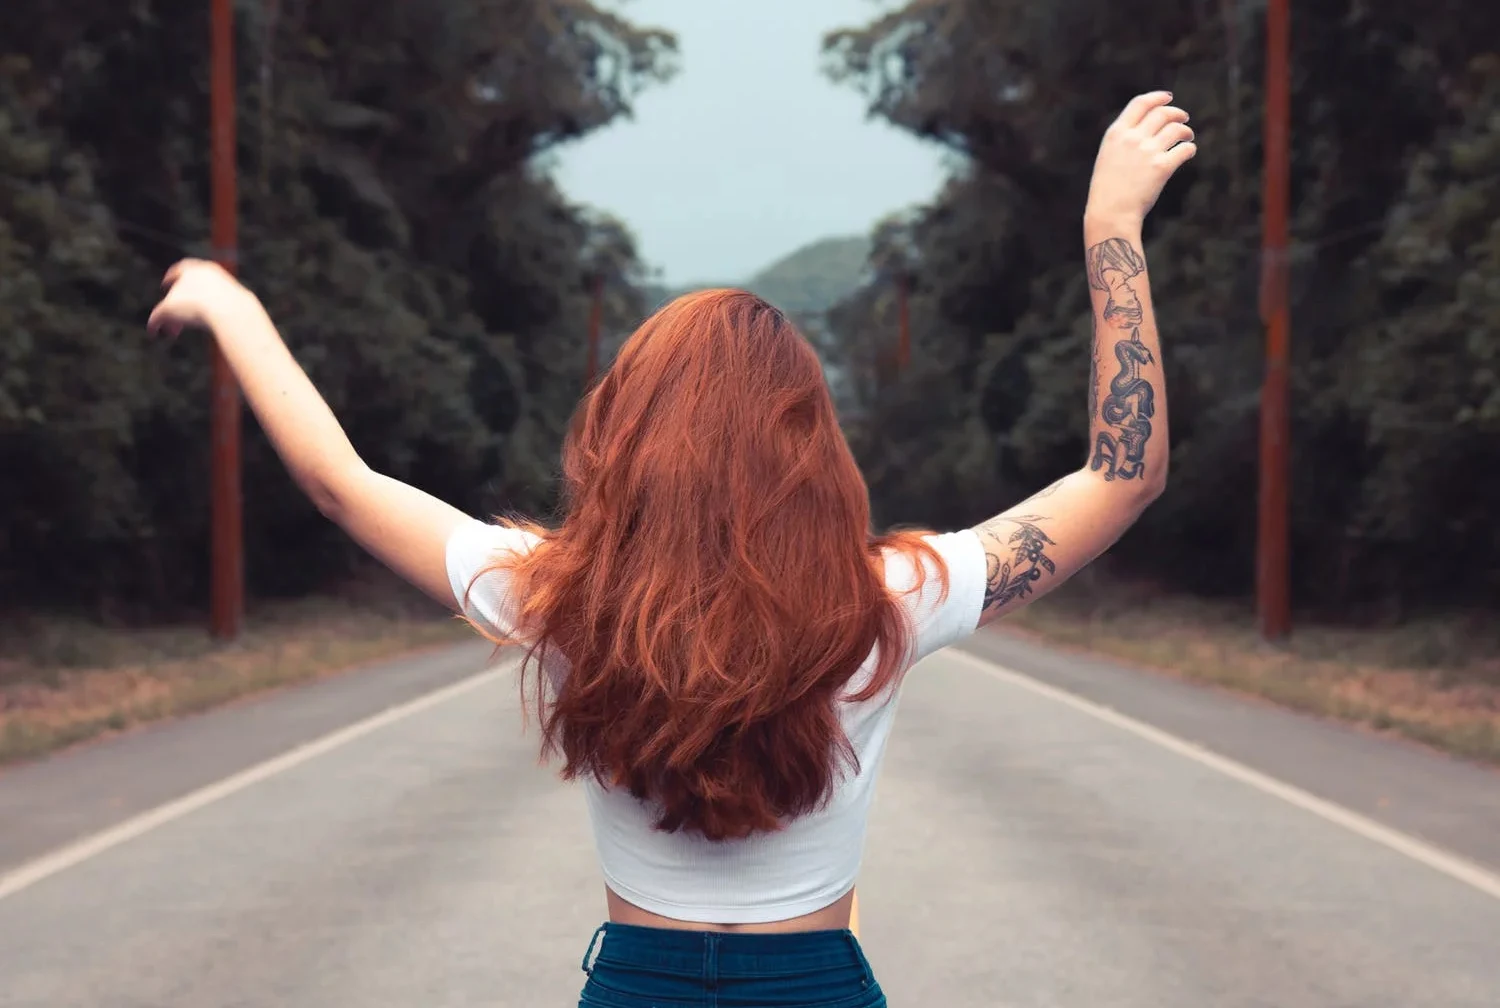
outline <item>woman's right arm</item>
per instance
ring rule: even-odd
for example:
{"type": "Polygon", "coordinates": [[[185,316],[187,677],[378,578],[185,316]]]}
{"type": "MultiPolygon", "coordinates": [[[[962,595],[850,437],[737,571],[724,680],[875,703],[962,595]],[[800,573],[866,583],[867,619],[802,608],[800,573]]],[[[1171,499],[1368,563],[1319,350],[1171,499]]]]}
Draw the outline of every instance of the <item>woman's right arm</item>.
{"type": "Polygon", "coordinates": [[[1159,91],[1133,99],[1107,133],[1099,152],[1084,221],[1085,266],[1092,298],[1094,331],[1090,372],[1088,457],[1081,468],[1020,504],[976,526],[988,569],[980,625],[1025,605],[1059,585],[1114,544],[1165,487],[1168,462],[1167,411],[1159,342],[1141,237],[1143,221],[1168,178],[1196,152],[1186,113],[1169,105],[1170,95],[1159,91]]]}
{"type": "Polygon", "coordinates": [[[321,511],[382,563],[444,605],[458,607],[446,564],[446,546],[456,531],[475,520],[421,490],[371,470],[358,455],[338,421],[285,344],[258,299],[216,264],[189,259],[173,267],[165,279],[166,294],[151,316],[151,329],[175,333],[188,326],[210,330],[259,422],[295,481],[321,511]]]}

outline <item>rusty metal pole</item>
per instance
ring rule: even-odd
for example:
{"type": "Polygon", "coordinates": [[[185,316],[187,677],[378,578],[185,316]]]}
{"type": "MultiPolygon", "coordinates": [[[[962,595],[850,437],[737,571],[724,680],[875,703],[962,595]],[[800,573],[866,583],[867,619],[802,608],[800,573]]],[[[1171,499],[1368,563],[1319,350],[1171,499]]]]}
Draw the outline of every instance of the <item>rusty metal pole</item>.
{"type": "Polygon", "coordinates": [[[1289,379],[1289,275],[1288,264],[1290,159],[1289,134],[1290,101],[1289,0],[1269,0],[1266,18],[1266,55],[1263,194],[1263,238],[1260,310],[1266,329],[1266,368],[1261,402],[1259,503],[1257,557],[1257,605],[1260,633],[1267,641],[1281,641],[1291,630],[1289,539],[1290,384],[1289,379]]]}
{"type": "MultiPolygon", "coordinates": [[[[213,637],[230,641],[239,635],[244,607],[243,527],[240,447],[242,420],[242,405],[239,390],[227,362],[215,343],[213,353],[211,385],[211,577],[210,626],[213,637]]],[[[212,242],[214,259],[229,271],[238,271],[235,95],[232,0],[211,0],[211,118],[212,242]]]]}
{"type": "Polygon", "coordinates": [[[591,305],[589,323],[585,387],[591,386],[598,372],[600,335],[602,315],[603,277],[600,273],[592,278],[591,305]]]}
{"type": "Polygon", "coordinates": [[[897,355],[897,370],[900,374],[906,371],[910,362],[910,328],[909,305],[911,281],[909,275],[904,272],[898,276],[898,306],[899,328],[897,355]]]}

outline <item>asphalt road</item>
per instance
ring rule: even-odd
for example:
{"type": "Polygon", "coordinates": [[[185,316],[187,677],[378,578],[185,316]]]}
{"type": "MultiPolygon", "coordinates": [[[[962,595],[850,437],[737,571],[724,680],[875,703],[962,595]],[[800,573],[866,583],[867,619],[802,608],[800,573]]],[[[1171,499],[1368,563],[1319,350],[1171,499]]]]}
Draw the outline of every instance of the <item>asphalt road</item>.
{"type": "MultiPolygon", "coordinates": [[[[912,672],[882,780],[860,893],[865,945],[893,1005],[1113,1008],[1491,1008],[1500,1003],[1500,775],[1394,743],[1182,684],[984,635],[965,650],[939,654],[912,672]]],[[[114,740],[0,776],[0,1005],[45,1008],[273,1006],[558,1006],[576,1003],[581,955],[604,909],[580,798],[537,766],[508,674],[471,678],[486,654],[468,648],[389,666],[114,740]]]]}

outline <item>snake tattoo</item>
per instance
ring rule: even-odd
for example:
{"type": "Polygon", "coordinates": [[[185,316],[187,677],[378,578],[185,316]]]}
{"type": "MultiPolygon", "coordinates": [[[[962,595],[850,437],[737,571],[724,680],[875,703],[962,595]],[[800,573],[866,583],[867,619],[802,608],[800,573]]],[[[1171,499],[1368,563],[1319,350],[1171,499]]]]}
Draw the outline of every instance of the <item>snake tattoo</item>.
{"type": "MultiPolygon", "coordinates": [[[[1087,264],[1089,287],[1106,293],[1107,301],[1100,320],[1130,334],[1115,343],[1113,351],[1120,368],[1109,384],[1109,393],[1097,407],[1097,415],[1110,430],[1098,431],[1089,465],[1093,471],[1102,471],[1105,480],[1140,478],[1145,470],[1145,449],[1152,432],[1150,419],[1154,414],[1154,388],[1142,375],[1142,366],[1156,363],[1152,354],[1139,335],[1144,309],[1130,281],[1146,269],[1142,256],[1125,240],[1113,237],[1088,249],[1087,264]]],[[[1099,327],[1096,323],[1090,403],[1092,417],[1097,397],[1099,327]]]]}

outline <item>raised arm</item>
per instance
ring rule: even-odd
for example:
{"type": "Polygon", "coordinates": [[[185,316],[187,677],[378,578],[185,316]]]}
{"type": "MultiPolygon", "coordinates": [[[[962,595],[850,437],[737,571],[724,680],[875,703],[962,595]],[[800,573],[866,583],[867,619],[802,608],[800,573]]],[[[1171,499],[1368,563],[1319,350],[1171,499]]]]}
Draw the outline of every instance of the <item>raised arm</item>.
{"type": "Polygon", "coordinates": [[[1158,92],[1134,98],[1107,132],[1099,152],[1084,221],[1084,264],[1092,297],[1093,325],[1089,389],[1089,447],[1084,466],[1018,505],[975,527],[986,552],[987,581],[981,625],[1018,608],[1056,587],[1114,544],[1164,488],[1168,464],[1167,408],[1158,335],[1141,235],[1144,219],[1168,178],[1197,151],[1185,112],[1169,105],[1170,94],[1158,92]]]}
{"type": "Polygon", "coordinates": [[[370,470],[360,458],[339,423],[282,340],[258,299],[217,265],[189,259],[173,267],[165,279],[166,295],[151,315],[151,329],[175,334],[186,327],[202,327],[211,331],[261,425],[295,481],[320,510],[380,561],[447,607],[456,605],[446,570],[445,552],[448,539],[459,524],[471,520],[462,512],[420,490],[370,470]]]}

